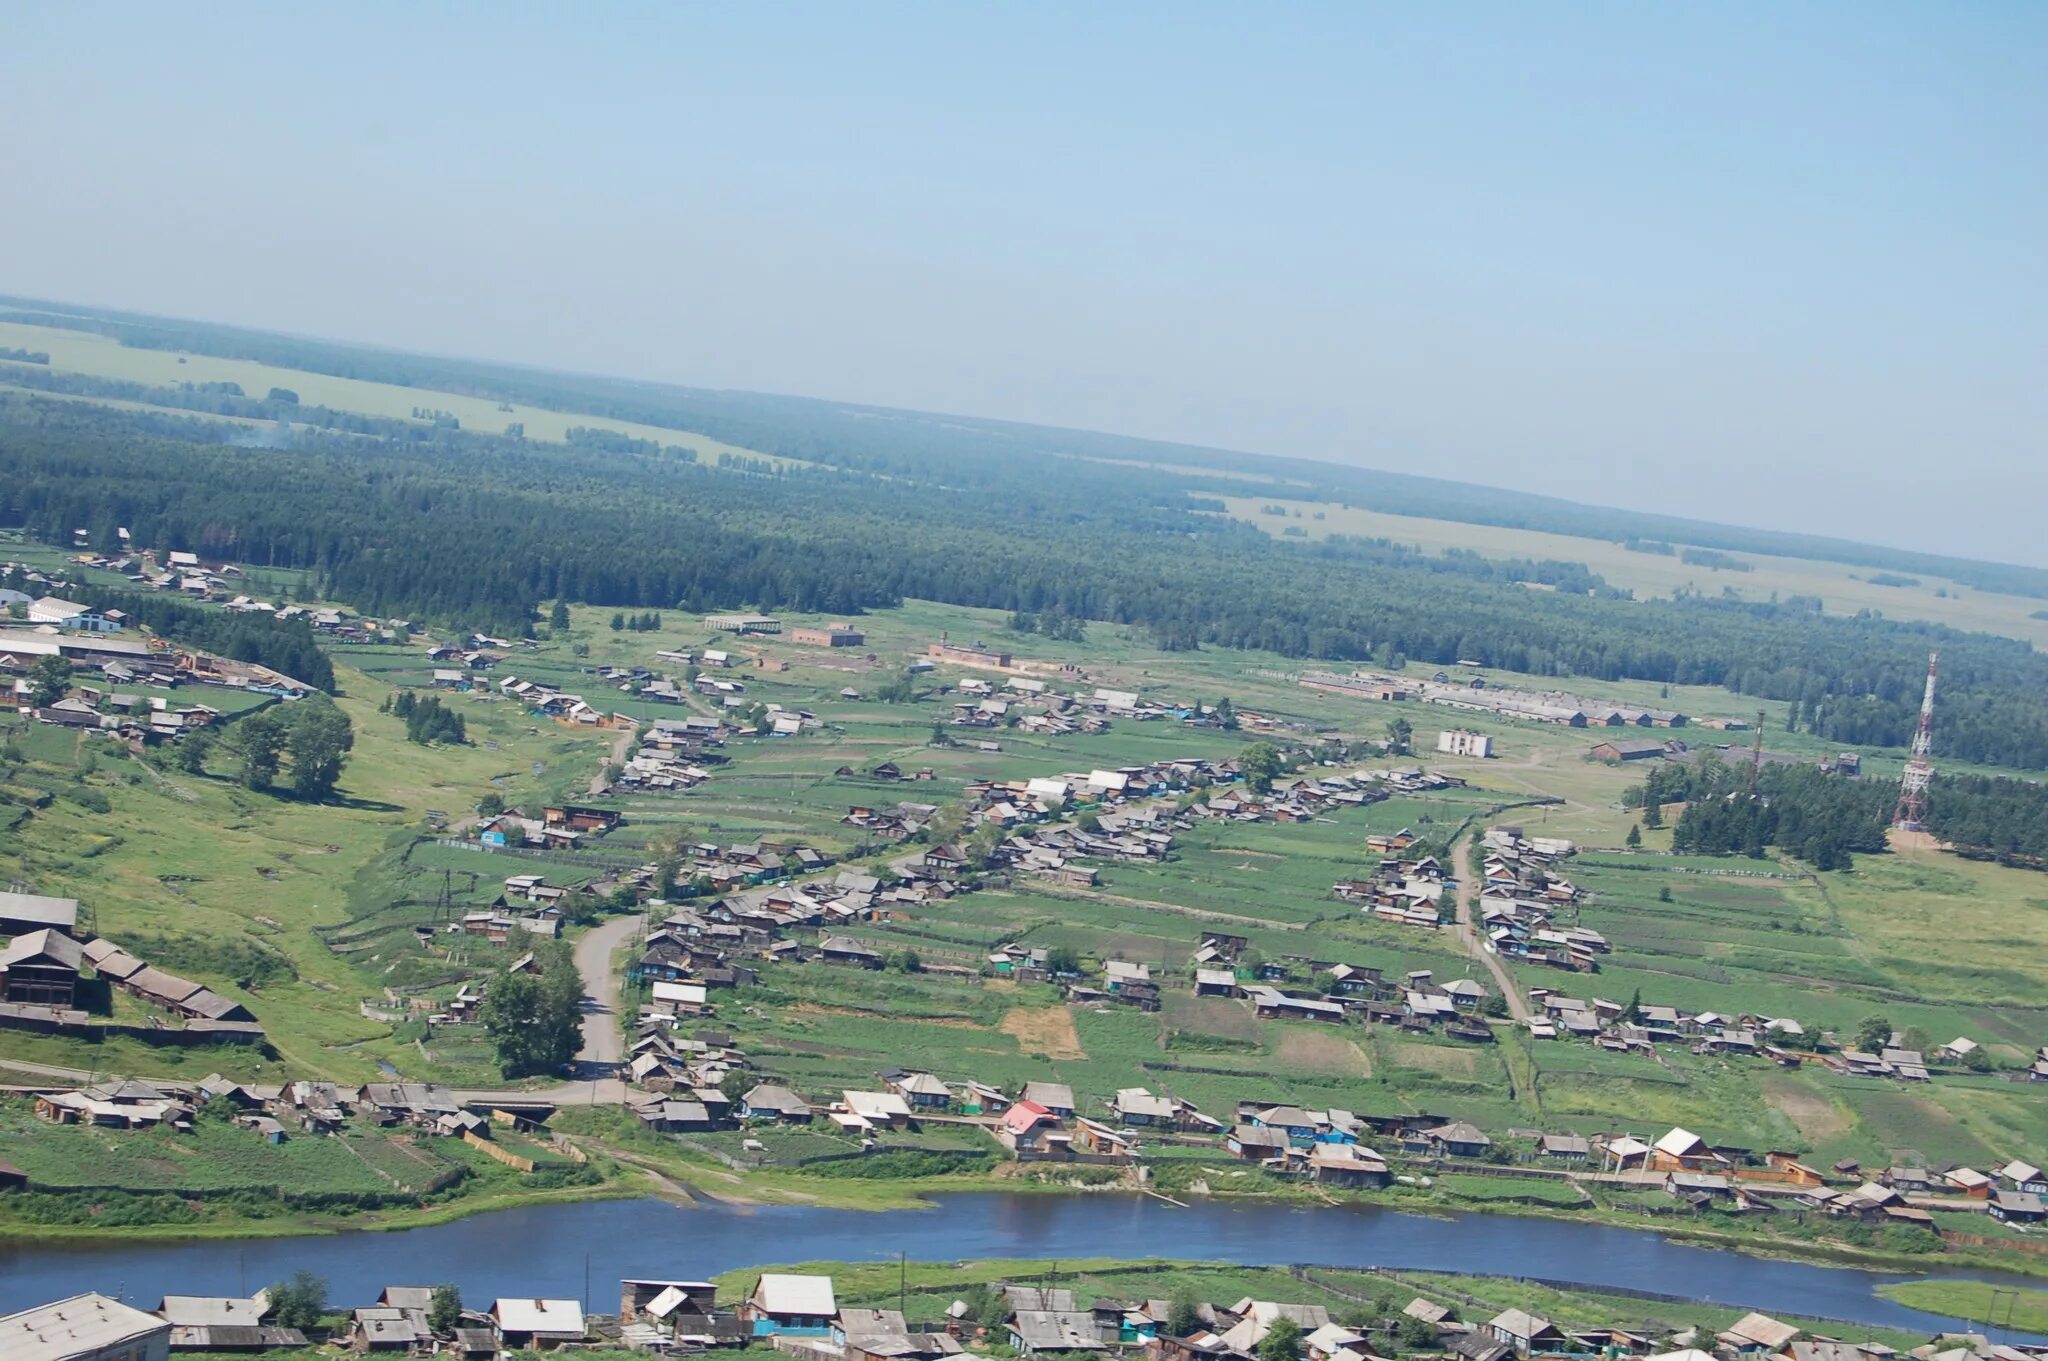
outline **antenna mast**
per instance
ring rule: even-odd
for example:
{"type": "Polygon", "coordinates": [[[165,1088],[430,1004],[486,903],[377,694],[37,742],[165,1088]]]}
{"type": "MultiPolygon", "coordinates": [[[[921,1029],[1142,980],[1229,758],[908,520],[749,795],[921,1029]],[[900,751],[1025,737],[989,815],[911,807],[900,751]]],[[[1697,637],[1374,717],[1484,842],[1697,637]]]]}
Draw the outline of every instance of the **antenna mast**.
{"type": "Polygon", "coordinates": [[[1763,733],[1766,717],[1765,711],[1760,709],[1756,718],[1748,781],[1748,795],[1753,801],[1756,797],[1763,752],[1763,733]]]}
{"type": "Polygon", "coordinates": [[[1924,831],[1926,816],[1926,795],[1933,773],[1931,761],[1931,734],[1938,655],[1931,652],[1922,706],[1909,757],[1902,775],[1899,798],[1891,825],[1896,829],[1908,831],[1924,831]]]}

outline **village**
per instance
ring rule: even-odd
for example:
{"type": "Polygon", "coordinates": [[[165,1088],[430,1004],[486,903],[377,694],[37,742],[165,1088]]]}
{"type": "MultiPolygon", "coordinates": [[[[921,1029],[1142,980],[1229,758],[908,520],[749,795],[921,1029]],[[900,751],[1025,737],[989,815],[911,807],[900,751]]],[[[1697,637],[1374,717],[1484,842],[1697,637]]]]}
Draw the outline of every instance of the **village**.
{"type": "MultiPolygon", "coordinates": [[[[536,945],[632,924],[610,969],[625,992],[618,1060],[578,1070],[617,1084],[616,1110],[680,1156],[750,1175],[914,1158],[934,1185],[1070,1187],[1179,1199],[1217,1194],[1578,1214],[1799,1242],[1848,1231],[1897,1251],[2031,1251],[2048,1183],[2018,1147],[1949,1158],[1937,1142],[1871,1164],[1644,1119],[1538,1121],[1452,1083],[1385,1101],[1258,1073],[1258,1061],[1181,1052],[1190,1006],[1218,1037],[1265,1025],[1290,1053],[1313,1031],[1377,1053],[1574,1052],[1643,1060],[1909,1086],[1983,1078],[1977,1040],[1861,1032],[1725,988],[1602,985],[1633,966],[1634,936],[1615,934],[1613,851],[1549,829],[1553,797],[1505,799],[1483,787],[1500,720],[1580,726],[1501,703],[1421,740],[1332,742],[1301,721],[1222,701],[1119,688],[1075,668],[946,640],[908,649],[899,673],[861,629],[739,615],[704,622],[727,646],[631,643],[647,661],[564,661],[547,645],[470,633],[446,642],[323,607],[306,621],[345,656],[393,659],[396,684],[548,733],[591,732],[604,749],[597,776],[458,819],[435,812],[417,844],[486,868],[385,944],[438,964],[426,985],[396,983],[362,999],[363,1017],[424,1026],[420,1052],[475,1043],[495,983],[548,968],[536,945]],[[794,1017],[857,1015],[911,984],[1040,1014],[1157,1021],[1166,1052],[1083,1078],[1024,1052],[992,1069],[910,1048],[862,1067],[789,1048],[794,1017]],[[1139,875],[1172,875],[1219,840],[1280,860],[1297,840],[1340,847],[1342,869],[1300,900],[1307,927],[1281,931],[1232,904],[1183,908],[1178,948],[1097,933],[1078,946],[1008,912],[969,926],[996,904],[1114,902],[1139,875]],[[700,801],[736,798],[762,761],[810,761],[830,785],[795,831],[703,817],[700,801]],[[844,743],[873,691],[899,674],[913,682],[920,742],[866,749],[844,743]]],[[[476,1158],[523,1179],[607,1178],[608,1137],[551,1089],[422,1080],[341,1081],[287,1070],[264,1076],[28,1078],[0,1098],[44,1125],[183,1141],[224,1125],[252,1148],[325,1140],[461,1154],[433,1162],[446,1195],[476,1158]]],[[[19,1033],[179,1047],[223,1043],[271,1055],[262,1008],[159,967],[96,930],[92,905],[16,886],[0,916],[0,1023],[19,1033]]],[[[124,623],[65,616],[15,633],[75,653],[69,692],[23,717],[123,742],[176,744],[184,724],[230,727],[240,708],[124,707],[179,719],[148,739],[109,697],[124,623]]],[[[372,1319],[415,1351],[579,1343],[689,1349],[633,1305],[551,1338],[480,1310],[455,1331],[372,1319]]],[[[1575,706],[1592,727],[1719,726],[1670,711],[1575,706]]],[[[1066,1319],[1030,1345],[997,1327],[954,1340],[1029,1353],[1088,1333],[1066,1319]]],[[[148,640],[123,655],[172,658],[151,684],[192,683],[210,668],[148,640]]],[[[66,1178],[8,1164],[0,1184],[28,1195],[68,1195],[66,1178]]],[[[188,1332],[182,1351],[297,1345],[263,1330],[241,1345],[188,1332]]],[[[226,594],[219,571],[191,595],[225,610],[269,605],[226,594]]],[[[291,692],[252,672],[238,688],[260,703],[290,702],[291,692]]],[[[2048,1078],[2048,1053],[2035,1052],[2013,1080],[2048,1078]]],[[[729,1343],[766,1338],[728,1325],[702,1334],[729,1343]]],[[[1124,1326],[1108,1350],[1154,1344],[1124,1326]]],[[[1576,1356],[1581,1336],[1527,1354],[1576,1356]]],[[[1471,1361],[1468,1334],[1436,1340],[1471,1361]]],[[[427,1178],[379,1193],[402,1202],[427,1178]]]]}
{"type": "Polygon", "coordinates": [[[725,1350],[819,1361],[944,1361],[948,1358],[1095,1357],[1145,1361],[1573,1361],[1893,1361],[2028,1361],[2047,1353],[2035,1344],[1992,1341],[1984,1332],[1940,1332],[1909,1348],[1848,1333],[1836,1323],[1749,1311],[1716,1326],[1661,1322],[1656,1316],[1678,1297],[1639,1299],[1640,1320],[1623,1326],[1550,1318],[1519,1307],[1493,1309],[1428,1275],[1305,1266],[1265,1273],[1259,1283],[1289,1288],[1295,1298],[1204,1298],[1190,1285],[1151,1297],[1144,1264],[1081,1275],[1079,1285],[990,1280],[969,1285],[920,1280],[916,1288],[848,1290],[845,1276],[793,1270],[731,1271],[720,1280],[620,1279],[614,1308],[600,1310],[591,1298],[498,1297],[472,1308],[455,1285],[388,1285],[362,1305],[326,1301],[323,1282],[299,1278],[245,1296],[167,1295],[147,1309],[93,1292],[0,1316],[0,1344],[11,1361],[162,1361],[177,1355],[462,1357],[477,1361],[537,1355],[682,1355],[725,1350]]]}

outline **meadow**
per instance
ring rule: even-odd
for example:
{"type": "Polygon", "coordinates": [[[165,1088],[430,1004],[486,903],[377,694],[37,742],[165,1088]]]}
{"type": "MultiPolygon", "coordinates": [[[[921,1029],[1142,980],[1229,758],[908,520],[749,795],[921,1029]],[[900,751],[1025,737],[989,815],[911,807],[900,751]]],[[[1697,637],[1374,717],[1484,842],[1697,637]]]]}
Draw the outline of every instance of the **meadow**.
{"type": "Polygon", "coordinates": [[[9,1160],[27,1172],[37,1189],[92,1188],[148,1192],[213,1193],[278,1187],[299,1195],[392,1193],[423,1190],[453,1170],[469,1165],[469,1158],[444,1154],[443,1147],[460,1148],[454,1141],[415,1141],[409,1137],[367,1132],[327,1138],[301,1137],[274,1144],[217,1116],[200,1117],[189,1135],[162,1128],[132,1131],[56,1126],[36,1119],[26,1099],[0,1100],[0,1136],[5,1138],[9,1160]]]}
{"type": "Polygon", "coordinates": [[[1727,589],[1750,601],[1797,595],[1818,596],[1831,613],[1874,611],[1892,618],[1926,620],[2048,645],[2048,621],[2033,617],[2042,605],[2034,598],[1983,591],[1937,575],[1916,574],[1908,584],[1886,585],[1881,581],[1902,576],[1834,562],[1751,553],[1727,554],[1748,570],[1720,568],[1686,563],[1676,554],[1632,551],[1618,542],[1540,531],[1391,514],[1335,503],[1292,500],[1282,495],[1222,496],[1228,515],[1273,535],[1317,539],[1339,534],[1387,540],[1435,554],[1447,549],[1473,550],[1490,557],[1545,559],[1583,564],[1612,584],[1646,598],[1686,592],[1718,596],[1727,589]],[[1266,506],[1284,506],[1285,515],[1266,514],[1266,506]]]}
{"type": "Polygon", "coordinates": [[[0,346],[48,353],[50,369],[170,388],[184,384],[237,383],[248,396],[260,399],[274,387],[298,392],[302,404],[379,417],[412,419],[415,409],[428,408],[458,418],[463,429],[498,435],[512,425],[523,425],[527,439],[560,443],[574,427],[596,428],[694,450],[700,462],[715,464],[721,453],[785,463],[699,434],[637,422],[595,417],[444,391],[340,377],[244,360],[121,345],[116,339],[96,334],[0,321],[0,346]]]}
{"type": "MultiPolygon", "coordinates": [[[[101,740],[15,720],[0,722],[0,732],[106,797],[106,813],[60,798],[34,810],[0,846],[0,873],[39,892],[79,898],[94,930],[150,949],[152,962],[181,969],[248,1006],[265,1026],[275,1061],[252,1050],[153,1049],[124,1040],[102,1044],[10,1033],[0,1039],[0,1056],[92,1069],[196,1076],[215,1066],[251,1078],[279,1072],[361,1080],[376,1076],[380,1059],[417,1078],[478,1076],[472,1063],[445,1074],[387,1024],[365,1018],[360,1006],[412,966],[398,956],[419,954],[409,929],[421,912],[404,904],[439,893],[441,866],[406,864],[429,809],[460,816],[493,786],[518,799],[557,764],[586,781],[602,747],[592,735],[487,719],[468,747],[423,747],[405,742],[402,723],[376,708],[389,689],[343,663],[339,702],[357,734],[337,801],[314,805],[243,789],[223,754],[204,775],[173,772],[140,760],[101,740]],[[386,928],[381,939],[346,934],[378,920],[386,928]],[[331,950],[326,934],[336,932],[359,949],[331,950]]],[[[479,855],[461,902],[487,901],[511,867],[479,855]]],[[[210,687],[178,692],[187,700],[214,695],[210,687]]]]}

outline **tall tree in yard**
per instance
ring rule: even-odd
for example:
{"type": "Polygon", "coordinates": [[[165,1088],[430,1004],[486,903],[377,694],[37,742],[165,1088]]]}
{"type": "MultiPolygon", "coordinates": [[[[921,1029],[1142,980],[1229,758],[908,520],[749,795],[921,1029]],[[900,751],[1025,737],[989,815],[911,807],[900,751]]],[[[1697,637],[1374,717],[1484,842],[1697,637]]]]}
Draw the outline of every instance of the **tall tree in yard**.
{"type": "Polygon", "coordinates": [[[580,1045],[582,988],[567,945],[558,941],[538,942],[534,951],[537,973],[509,973],[493,980],[480,1010],[482,1023],[496,1050],[501,1067],[508,1078],[554,1072],[573,1059],[580,1045]]]}
{"type": "Polygon", "coordinates": [[[1275,1320],[1264,1337],[1257,1345],[1257,1354],[1261,1361],[1299,1361],[1302,1347],[1302,1332],[1299,1325],[1293,1320],[1284,1316],[1275,1320]]]}
{"type": "Polygon", "coordinates": [[[462,1308],[460,1293],[456,1285],[444,1284],[434,1288],[430,1301],[428,1313],[428,1325],[435,1334],[445,1337],[461,1324],[462,1308]]]}
{"type": "Polygon", "coordinates": [[[1388,747],[1391,754],[1406,754],[1411,750],[1413,734],[1412,724],[1404,717],[1396,717],[1387,723],[1388,747]]]}
{"type": "Polygon", "coordinates": [[[1239,768],[1248,787],[1255,793],[1262,794],[1268,792],[1282,768],[1279,753],[1272,744],[1261,742],[1247,747],[1239,758],[1239,768]]]}
{"type": "Polygon", "coordinates": [[[242,720],[235,728],[241,754],[241,777],[243,785],[253,790],[268,789],[278,773],[285,740],[285,729],[276,719],[265,713],[258,713],[242,720]]]}
{"type": "Polygon", "coordinates": [[[328,1287],[324,1279],[304,1269],[294,1273],[290,1279],[272,1287],[270,1293],[272,1320],[276,1326],[307,1331],[318,1327],[326,1311],[328,1287]]]}
{"type": "Polygon", "coordinates": [[[30,673],[30,701],[36,708],[48,707],[64,697],[68,689],[72,675],[72,665],[61,656],[51,655],[39,659],[30,673]]]}

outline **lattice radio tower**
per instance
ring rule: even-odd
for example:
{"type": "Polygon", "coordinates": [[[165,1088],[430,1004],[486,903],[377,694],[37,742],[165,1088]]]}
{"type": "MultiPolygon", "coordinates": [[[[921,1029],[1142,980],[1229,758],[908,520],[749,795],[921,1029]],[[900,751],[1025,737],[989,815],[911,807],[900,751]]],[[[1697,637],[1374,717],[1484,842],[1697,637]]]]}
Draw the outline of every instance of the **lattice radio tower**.
{"type": "Polygon", "coordinates": [[[1938,655],[1931,652],[1922,706],[1909,758],[1902,775],[1899,797],[1892,822],[1893,828],[1909,831],[1923,831],[1926,819],[1926,794],[1934,771],[1930,760],[1932,720],[1938,655]]]}

